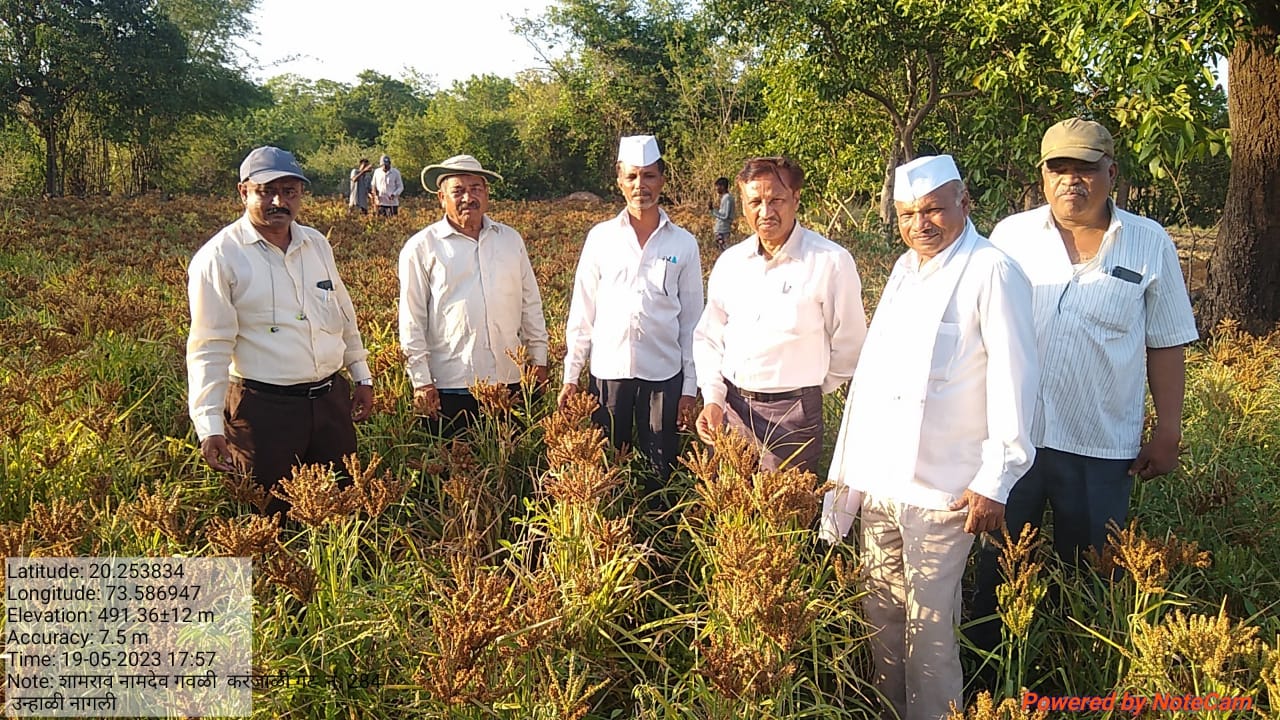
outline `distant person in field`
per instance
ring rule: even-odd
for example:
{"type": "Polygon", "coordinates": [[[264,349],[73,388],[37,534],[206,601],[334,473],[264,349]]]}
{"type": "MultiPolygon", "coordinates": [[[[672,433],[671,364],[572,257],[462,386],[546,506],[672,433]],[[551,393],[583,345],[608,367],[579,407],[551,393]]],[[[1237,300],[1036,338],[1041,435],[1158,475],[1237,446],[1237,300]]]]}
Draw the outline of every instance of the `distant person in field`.
{"type": "Polygon", "coordinates": [[[581,372],[589,365],[588,390],[601,404],[592,420],[606,429],[615,448],[635,444],[647,460],[653,471],[645,475],[650,498],[664,486],[673,468],[678,449],[678,427],[692,427],[696,414],[697,381],[693,366],[692,335],[704,303],[698,241],[675,223],[657,204],[665,181],[665,164],[653,135],[622,137],[616,166],[617,184],[627,203],[620,214],[593,227],[587,236],[577,268],[565,334],[567,350],[560,405],[579,390],[581,372]]]}
{"type": "Polygon", "coordinates": [[[748,161],[736,178],[744,215],[754,234],[723,251],[709,277],[706,306],[694,334],[694,362],[705,405],[696,422],[699,437],[710,444],[714,431],[726,424],[760,443],[763,468],[776,469],[785,464],[816,473],[823,437],[822,396],[839,388],[852,377],[867,329],[857,267],[849,251],[799,224],[797,216],[805,172],[788,158],[756,158],[748,161]]]}
{"type": "Polygon", "coordinates": [[[710,211],[715,218],[714,233],[717,248],[722,250],[726,247],[732,232],[736,211],[733,194],[729,192],[729,180],[725,177],[719,177],[715,182],[716,199],[711,202],[710,211]]]}
{"type": "Polygon", "coordinates": [[[523,346],[534,366],[534,374],[539,386],[547,381],[547,335],[540,294],[523,238],[517,231],[488,217],[491,181],[500,181],[502,176],[484,167],[471,155],[458,155],[424,169],[421,178],[426,190],[436,192],[445,217],[409,238],[399,256],[399,333],[414,394],[414,405],[432,431],[448,438],[465,429],[478,411],[478,402],[467,388],[477,382],[504,383],[517,390],[522,371],[510,356],[523,346]]]}
{"type": "Polygon", "coordinates": [[[361,214],[368,215],[369,201],[371,192],[373,167],[367,158],[361,158],[357,167],[350,170],[349,206],[353,211],[358,210],[361,214]]]}
{"type": "MultiPolygon", "coordinates": [[[[1161,225],[1118,208],[1110,196],[1118,174],[1112,136],[1103,125],[1074,117],[1051,126],[1042,138],[1040,169],[1047,205],[1003,219],[992,231],[991,241],[1014,258],[1028,276],[1034,289],[1033,308],[1042,376],[1030,433],[1037,450],[1035,464],[1010,493],[1005,518],[1010,535],[1017,536],[1025,524],[1040,527],[1046,504],[1053,509],[1053,545],[1058,556],[1074,564],[1090,547],[1102,551],[1110,524],[1125,525],[1134,477],[1147,479],[1173,471],[1178,463],[1185,376],[1184,347],[1198,336],[1175,245],[1161,225]],[[1150,435],[1143,439],[1145,389],[1149,387],[1156,417],[1150,435]]],[[[997,548],[986,544],[979,556],[974,618],[993,614],[996,609],[995,586],[1000,583],[997,548]]],[[[978,647],[993,648],[1000,640],[998,620],[976,626],[971,635],[978,647]]]]}
{"type": "Polygon", "coordinates": [[[380,166],[373,172],[372,181],[372,187],[377,205],[377,211],[380,216],[397,216],[400,199],[404,189],[403,181],[399,169],[392,167],[390,156],[383,154],[380,159],[380,166]]]}
{"type": "Polygon", "coordinates": [[[970,198],[951,156],[920,157],[895,169],[894,195],[899,232],[908,249],[895,264],[873,318],[851,387],[829,474],[835,488],[825,497],[820,536],[835,543],[842,539],[861,509],[862,551],[868,594],[863,598],[878,688],[902,720],[937,720],[948,717],[951,702],[961,708],[964,685],[956,635],[961,609],[961,581],[975,534],[1001,529],[1004,503],[1015,482],[1030,467],[1034,453],[1028,430],[1038,379],[1030,284],[1015,262],[980,235],[969,220],[970,198]]]}
{"type": "MultiPolygon", "coordinates": [[[[198,249],[189,266],[190,332],[187,345],[188,405],[205,461],[218,472],[247,471],[268,491],[298,463],[332,463],[341,470],[343,456],[356,451],[355,421],[365,420],[372,410],[372,378],[349,294],[337,271],[331,246],[323,233],[297,223],[307,180],[291,153],[270,146],[254,149],[241,164],[238,190],[246,213],[198,249]]],[[[267,509],[270,514],[287,510],[287,505],[274,497],[267,509]]]]}

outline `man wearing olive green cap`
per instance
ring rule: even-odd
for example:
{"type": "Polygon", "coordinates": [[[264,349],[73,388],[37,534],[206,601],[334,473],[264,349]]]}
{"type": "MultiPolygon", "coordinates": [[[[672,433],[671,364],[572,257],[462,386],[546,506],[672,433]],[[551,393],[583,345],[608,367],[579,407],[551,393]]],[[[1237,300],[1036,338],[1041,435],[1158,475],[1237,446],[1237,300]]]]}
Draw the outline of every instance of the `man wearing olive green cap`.
{"type": "MultiPolygon", "coordinates": [[[[1091,547],[1102,550],[1110,523],[1125,525],[1134,476],[1146,479],[1170,472],[1177,466],[1185,378],[1183,346],[1198,337],[1174,242],[1157,222],[1120,210],[1110,196],[1118,174],[1112,135],[1097,122],[1072,117],[1049,128],[1042,140],[1040,168],[1047,205],[1002,220],[989,239],[1018,262],[1033,285],[1033,309],[1042,377],[1030,431],[1037,454],[1031,470],[1014,486],[1006,504],[1005,525],[1015,537],[1026,523],[1040,527],[1046,502],[1054,512],[1054,548],[1070,564],[1091,547]],[[1145,386],[1149,387],[1155,412],[1152,434],[1143,440],[1145,386]]],[[[987,545],[980,556],[974,618],[995,613],[994,588],[999,582],[995,549],[987,545]]],[[[982,624],[973,638],[979,646],[994,647],[1000,638],[997,621],[982,624]]]]}

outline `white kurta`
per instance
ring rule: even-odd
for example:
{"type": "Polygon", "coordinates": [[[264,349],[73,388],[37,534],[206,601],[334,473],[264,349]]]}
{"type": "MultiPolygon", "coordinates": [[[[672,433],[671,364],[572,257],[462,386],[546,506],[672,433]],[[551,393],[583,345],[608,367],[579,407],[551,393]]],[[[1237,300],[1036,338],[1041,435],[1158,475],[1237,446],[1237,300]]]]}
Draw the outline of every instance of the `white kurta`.
{"type": "Polygon", "coordinates": [[[824,501],[823,535],[831,540],[847,533],[864,492],[926,509],[945,509],[968,489],[1003,504],[1016,480],[1030,467],[1034,454],[1028,431],[1038,380],[1035,334],[1031,316],[1031,287],[1016,263],[979,235],[971,224],[956,242],[921,267],[915,251],[908,251],[897,261],[873,319],[853,381],[828,478],[839,486],[824,501]]]}

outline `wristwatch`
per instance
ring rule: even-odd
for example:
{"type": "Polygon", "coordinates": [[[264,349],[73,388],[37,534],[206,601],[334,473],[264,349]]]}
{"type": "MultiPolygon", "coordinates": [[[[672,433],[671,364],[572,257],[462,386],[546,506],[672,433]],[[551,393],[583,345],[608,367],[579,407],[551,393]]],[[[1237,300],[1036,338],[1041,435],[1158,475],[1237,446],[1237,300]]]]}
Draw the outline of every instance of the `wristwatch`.
{"type": "Polygon", "coordinates": [[[373,386],[373,378],[368,378],[366,379],[360,380],[356,382],[356,385],[361,386],[373,386]]]}

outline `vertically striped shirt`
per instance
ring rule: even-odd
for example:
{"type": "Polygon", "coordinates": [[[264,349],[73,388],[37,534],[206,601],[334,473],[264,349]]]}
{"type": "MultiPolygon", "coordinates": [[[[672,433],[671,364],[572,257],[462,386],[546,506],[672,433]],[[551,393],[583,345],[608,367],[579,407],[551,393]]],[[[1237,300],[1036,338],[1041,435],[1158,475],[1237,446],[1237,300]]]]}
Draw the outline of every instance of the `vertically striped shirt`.
{"type": "Polygon", "coordinates": [[[1179,346],[1196,340],[1198,335],[1173,240],[1157,222],[1118,209],[1109,201],[1112,219],[1096,256],[1078,267],[1073,267],[1048,205],[1004,219],[992,231],[990,241],[1017,261],[1033,285],[1033,310],[1042,372],[1040,388],[1030,434],[1034,445],[1097,458],[1133,459],[1140,447],[1146,389],[1146,350],[1179,346]]]}

